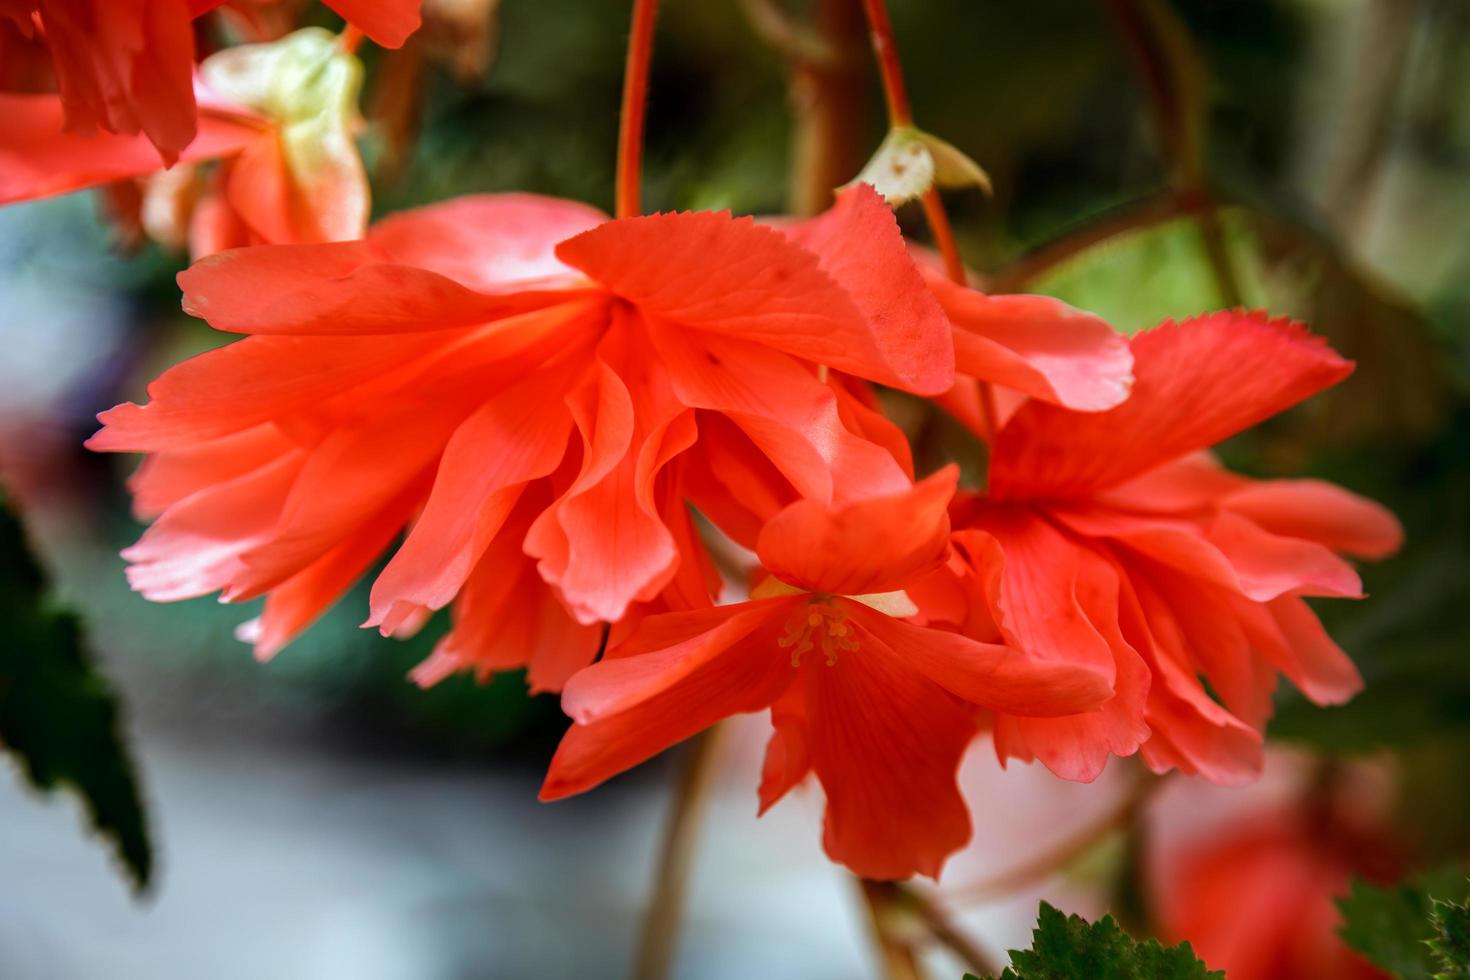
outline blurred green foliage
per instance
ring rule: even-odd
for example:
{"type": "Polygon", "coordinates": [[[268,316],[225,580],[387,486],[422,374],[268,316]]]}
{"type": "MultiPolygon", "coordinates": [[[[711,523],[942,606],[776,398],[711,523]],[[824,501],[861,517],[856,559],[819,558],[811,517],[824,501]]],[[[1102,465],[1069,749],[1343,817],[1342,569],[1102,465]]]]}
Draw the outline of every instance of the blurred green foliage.
{"type": "Polygon", "coordinates": [[[1351,894],[1338,902],[1345,922],[1340,932],[1349,945],[1399,980],[1434,980],[1465,976],[1464,937],[1452,934],[1462,920],[1462,903],[1470,899],[1470,885],[1464,866],[1450,866],[1419,876],[1399,886],[1378,887],[1359,881],[1354,884],[1351,894]]]}
{"type": "Polygon", "coordinates": [[[153,853],[134,764],[123,734],[118,705],[111,684],[94,668],[77,615],[55,602],[30,551],[18,519],[0,497],[0,622],[5,623],[5,639],[0,644],[0,744],[14,759],[27,780],[38,790],[70,789],[80,797],[92,827],[109,842],[135,889],[140,892],[148,887],[153,869],[153,853]]]}

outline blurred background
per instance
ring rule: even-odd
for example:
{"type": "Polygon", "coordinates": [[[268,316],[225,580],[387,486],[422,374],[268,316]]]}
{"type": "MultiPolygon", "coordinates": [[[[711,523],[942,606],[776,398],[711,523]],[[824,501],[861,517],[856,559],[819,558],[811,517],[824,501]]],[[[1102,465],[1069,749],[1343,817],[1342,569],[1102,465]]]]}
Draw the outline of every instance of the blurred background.
{"type": "MultiPolygon", "coordinates": [[[[964,150],[991,173],[995,195],[957,191],[948,198],[966,257],[992,290],[1049,292],[1133,329],[1237,303],[1301,317],[1360,365],[1347,384],[1223,448],[1229,464],[1257,475],[1320,475],[1388,504],[1408,528],[1404,553],[1363,573],[1370,601],[1320,605],[1326,623],[1367,677],[1367,691],[1346,708],[1315,709],[1284,688],[1271,735],[1279,746],[1260,787],[1227,791],[1175,779],[1141,794],[1131,765],[1115,764],[1095,786],[1063,784],[1033,766],[1000,771],[983,741],[965,764],[977,842],[952,861],[937,894],[989,951],[1027,946],[1039,897],[1089,916],[1111,907],[1132,931],[1195,940],[1178,894],[1261,896],[1290,871],[1304,903],[1344,890],[1353,874],[1388,881],[1470,855],[1470,145],[1470,5],[1458,0],[1031,0],[892,0],[892,13],[919,123],[964,150]]],[[[564,722],[554,698],[529,699],[518,674],[482,686],[458,676],[425,693],[404,680],[444,626],[399,643],[358,629],[367,605],[359,589],[270,664],[256,664],[232,631],[254,611],[202,600],[157,607],[128,592],[118,551],[138,536],[123,484],[134,460],[85,452],[98,410],[135,398],[162,368],[225,339],[181,313],[173,278],[185,256],[144,240],[120,214],[121,187],[4,209],[0,221],[0,470],[60,598],[79,612],[103,671],[118,689],[160,864],[150,895],[134,902],[69,795],[38,796],[15,773],[0,785],[0,976],[8,978],[499,978],[622,975],[644,909],[678,759],[663,757],[585,797],[546,807],[534,795],[564,722]]],[[[425,0],[428,28],[399,53],[368,49],[364,140],[378,214],[476,191],[529,190],[610,205],[627,4],[573,0],[425,0]]],[[[851,178],[882,138],[883,115],[860,21],[848,0],[669,0],[661,17],[650,110],[646,206],[770,213],[819,207],[824,189],[851,178]]],[[[764,721],[729,726],[712,810],[699,842],[677,977],[876,977],[857,888],[821,856],[815,789],[754,820],[764,721]]],[[[1242,920],[1225,900],[1197,914],[1274,950],[1252,976],[1349,976],[1330,935],[1309,950],[1242,920]]],[[[956,427],[901,406],[923,459],[971,451],[956,427]]],[[[934,950],[935,975],[958,977],[961,964],[934,950]]],[[[903,212],[905,226],[922,239],[922,215],[903,212]]]]}

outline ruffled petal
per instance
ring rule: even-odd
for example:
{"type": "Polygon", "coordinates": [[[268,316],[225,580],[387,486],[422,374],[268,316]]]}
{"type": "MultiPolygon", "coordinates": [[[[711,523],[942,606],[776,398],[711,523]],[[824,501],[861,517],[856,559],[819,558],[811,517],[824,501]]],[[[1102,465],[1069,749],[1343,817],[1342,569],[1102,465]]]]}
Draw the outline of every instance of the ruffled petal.
{"type": "Polygon", "coordinates": [[[693,415],[674,398],[663,368],[630,323],[621,319],[603,342],[591,379],[569,396],[572,414],[584,440],[584,469],[570,489],[536,523],[526,541],[526,552],[539,559],[541,575],[556,587],[572,613],[583,623],[620,620],[631,602],[652,599],[673,577],[680,557],[674,538],[660,516],[656,485],[664,465],[695,442],[697,435],[693,415]]]}
{"type": "Polygon", "coordinates": [[[839,192],[832,208],[815,218],[784,227],[786,235],[817,256],[819,267],[843,287],[868,322],[881,362],[854,373],[920,394],[934,395],[945,391],[954,381],[955,353],[950,324],[909,254],[891,208],[869,184],[859,182],[839,192]]]}
{"type": "Polygon", "coordinates": [[[399,497],[363,523],[337,546],[308,566],[270,591],[265,600],[261,615],[241,630],[242,637],[252,643],[257,660],[270,659],[304,631],[351,587],[389,546],[408,521],[427,490],[427,479],[421,483],[409,485],[399,497]]]}
{"type": "Polygon", "coordinates": [[[791,607],[792,599],[720,607],[698,612],[652,617],[627,642],[639,653],[615,654],[575,675],[564,690],[564,707],[592,721],[570,727],[552,761],[540,795],[543,800],[553,800],[580,793],[733,714],[760,710],[772,704],[792,681],[794,673],[787,657],[776,644],[780,610],[791,607]]]}
{"type": "Polygon", "coordinates": [[[958,469],[952,464],[902,494],[871,498],[831,509],[808,499],[791,504],[770,520],[760,534],[757,551],[763,565],[781,581],[805,590],[836,595],[857,595],[895,591],[939,565],[947,551],[950,525],[947,510],[957,483],[958,469]]]}
{"type": "Polygon", "coordinates": [[[196,136],[196,106],[193,85],[194,41],[189,0],[42,0],[39,6],[70,131],[88,133],[99,127],[115,134],[145,134],[165,164],[171,165],[196,136]]]}
{"type": "Polygon", "coordinates": [[[988,295],[952,282],[936,269],[926,268],[926,280],[953,324],[956,368],[963,374],[1023,392],[1032,397],[1078,411],[1097,411],[1112,408],[1127,398],[1132,382],[1133,357],[1127,340],[1101,318],[1048,297],[1028,295],[988,295]]]}
{"type": "Polygon", "coordinates": [[[439,610],[451,601],[509,515],[527,482],[550,474],[562,460],[572,424],[571,415],[560,397],[556,378],[536,378],[489,399],[455,430],[444,449],[426,506],[401,547],[373,585],[369,625],[393,629],[385,621],[399,602],[439,610]]]}
{"type": "Polygon", "coordinates": [[[698,337],[671,324],[648,320],[649,335],[669,371],[670,381],[679,400],[689,407],[721,412],[735,422],[803,496],[825,504],[901,492],[910,486],[909,476],[886,450],[850,431],[843,423],[835,394],[808,370],[785,354],[711,334],[698,337]]]}
{"type": "MultiPolygon", "coordinates": [[[[890,365],[875,330],[854,297],[820,267],[817,257],[777,230],[726,213],[692,212],[646,216],[609,222],[559,244],[556,255],[644,311],[681,325],[752,342],[859,376],[899,386],[907,384],[890,365]]],[[[892,295],[897,287],[886,281],[864,292],[863,303],[895,319],[908,298],[920,305],[933,302],[920,287],[918,294],[892,295]]],[[[933,326],[924,320],[908,326],[896,319],[884,327],[887,345],[894,348],[905,331],[930,332],[933,326]]],[[[843,264],[860,263],[862,256],[842,257],[843,264]]],[[[953,381],[950,375],[937,388],[942,391],[953,381]]],[[[845,274],[857,278],[861,270],[855,267],[845,274]]]]}
{"type": "Polygon", "coordinates": [[[1304,479],[1293,480],[1242,481],[1244,485],[1224,498],[1220,506],[1251,521],[1255,525],[1272,534],[1314,542],[1333,550],[1366,559],[1380,559],[1395,553],[1403,543],[1403,527],[1390,512],[1378,504],[1324,481],[1304,479]]]}
{"type": "Polygon", "coordinates": [[[989,467],[990,492],[998,499],[1065,498],[1091,494],[1119,484],[1164,463],[1211,446],[1339,382],[1350,373],[1353,367],[1300,325],[1284,319],[1272,320],[1260,313],[1218,313],[1177,324],[1170,322],[1132,338],[1135,381],[1129,400],[1106,412],[1079,414],[1034,400],[1020,408],[999,434],[989,467]]]}
{"type": "Polygon", "coordinates": [[[306,454],[292,449],[254,471],[203,489],[168,508],[135,544],[122,552],[129,565],[127,573],[130,586],[152,601],[173,601],[201,596],[224,588],[245,569],[239,557],[248,550],[270,540],[289,494],[305,463],[306,454]]]}

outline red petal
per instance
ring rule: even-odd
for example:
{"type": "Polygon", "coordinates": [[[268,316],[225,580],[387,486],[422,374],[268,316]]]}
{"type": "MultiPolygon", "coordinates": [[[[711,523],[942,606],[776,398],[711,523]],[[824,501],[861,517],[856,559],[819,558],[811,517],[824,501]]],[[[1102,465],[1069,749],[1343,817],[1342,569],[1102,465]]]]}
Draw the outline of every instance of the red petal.
{"type": "Polygon", "coordinates": [[[271,538],[289,492],[305,463],[305,454],[291,450],[254,471],[204,489],[169,508],[123,555],[129,561],[128,578],[133,588],[152,601],[172,601],[205,595],[223,588],[244,569],[239,555],[271,538]]]}
{"type": "Polygon", "coordinates": [[[1015,389],[1036,398],[1082,412],[1110,409],[1127,398],[1132,381],[1133,356],[1127,340],[1100,318],[1048,297],[1027,295],[988,295],[952,282],[937,269],[925,268],[926,279],[955,328],[954,339],[957,371],[981,380],[1015,389]]]}
{"type": "Polygon", "coordinates": [[[586,282],[581,275],[555,257],[557,243],[607,221],[606,214],[579,202],[522,193],[467,195],[425,207],[395,213],[374,225],[368,238],[396,263],[437,272],[469,288],[489,292],[502,291],[511,284],[526,285],[557,279],[586,282]]]}
{"type": "Polygon", "coordinates": [[[1363,679],[1350,659],[1330,637],[1309,605],[1300,597],[1286,596],[1269,603],[1268,609],[1282,640],[1281,644],[1261,643],[1263,650],[1306,696],[1320,705],[1343,704],[1363,689],[1363,679]]]}
{"type": "Polygon", "coordinates": [[[194,41],[188,0],[70,0],[66,3],[44,2],[41,13],[56,70],[58,86],[67,110],[67,129],[85,133],[97,126],[118,134],[145,133],[166,164],[172,164],[194,138],[196,107],[193,88],[194,41]]]}
{"type": "Polygon", "coordinates": [[[1222,501],[1220,505],[1273,534],[1313,541],[1333,550],[1368,559],[1384,558],[1398,550],[1403,540],[1402,527],[1394,516],[1378,504],[1329,483],[1315,480],[1270,480],[1247,483],[1222,501]]]}
{"type": "Polygon", "coordinates": [[[498,534],[527,481],[550,474],[564,457],[572,418],[560,398],[555,379],[537,378],[490,398],[456,430],[445,446],[425,508],[397,553],[373,584],[369,626],[381,626],[397,602],[437,609],[450,603],[490,542],[498,534]]]}
{"type": "Polygon", "coordinates": [[[547,505],[545,490],[532,488],[524,496],[502,531],[485,551],[453,604],[453,629],[439,642],[430,658],[412,672],[414,680],[427,687],[453,671],[471,669],[483,680],[494,672],[525,666],[531,692],[560,691],[570,676],[593,662],[601,645],[602,629],[598,626],[582,626],[571,617],[537,573],[533,562],[522,553],[522,543],[531,519],[547,505]]]}
{"type": "Polygon", "coordinates": [[[558,799],[584,791],[733,714],[759,710],[772,704],[792,681],[793,669],[776,642],[780,609],[790,607],[793,600],[775,600],[651,618],[628,642],[647,652],[607,659],[575,675],[568,683],[563,697],[568,710],[601,720],[571,726],[558,749],[540,793],[543,800],[558,799]],[[672,631],[683,641],[661,649],[647,649],[652,636],[672,631]],[[647,643],[638,637],[649,627],[647,643]],[[607,713],[612,706],[623,708],[616,713],[607,713]]]}
{"type": "Polygon", "coordinates": [[[788,506],[768,522],[760,535],[757,550],[763,565],[784,582],[807,591],[839,595],[856,595],[894,591],[939,565],[947,550],[949,531],[948,505],[954,493],[959,470],[952,464],[902,494],[867,499],[839,507],[826,507],[812,500],[802,500],[788,506]]]}
{"type": "Polygon", "coordinates": [[[399,48],[421,25],[420,8],[421,0],[324,0],[328,5],[350,23],[361,30],[376,43],[386,48],[399,48]]]}
{"type": "Polygon", "coordinates": [[[758,792],[760,816],[803,780],[811,772],[811,762],[806,733],[806,695],[803,685],[794,684],[783,693],[771,707],[772,734],[768,742],[763,762],[762,776],[758,792]]]}
{"type": "Polygon", "coordinates": [[[972,710],[891,654],[872,651],[865,642],[863,649],[842,657],[831,667],[816,662],[805,667],[807,745],[812,767],[827,794],[823,843],[829,856],[862,877],[900,880],[918,873],[937,878],[946,858],[971,838],[969,815],[956,784],[956,770],[977,729],[972,710]]]}
{"type": "Polygon", "coordinates": [[[398,498],[360,526],[339,545],[274,589],[267,595],[261,615],[249,632],[257,659],[268,660],[293,640],[344,594],[388,547],[401,531],[427,490],[427,485],[410,485],[398,498]]]}
{"type": "Polygon", "coordinates": [[[648,321],[649,335],[669,371],[670,380],[680,401],[691,407],[721,412],[736,423],[803,496],[825,503],[901,492],[911,484],[908,476],[887,451],[852,432],[843,424],[835,395],[810,372],[788,356],[772,350],[713,335],[699,336],[656,321],[648,321]]]}
{"type": "Polygon", "coordinates": [[[844,612],[863,628],[863,649],[887,655],[907,669],[922,674],[954,694],[974,704],[997,711],[1028,716],[1058,716],[1096,709],[1111,697],[1111,679],[1099,671],[1035,658],[1009,647],[976,642],[958,634],[909,624],[850,600],[838,599],[844,612]]]}
{"type": "Polygon", "coordinates": [[[585,446],[583,470],[569,490],[535,524],[526,542],[526,552],[540,559],[541,575],[555,585],[570,610],[583,623],[620,620],[633,600],[651,600],[674,575],[680,555],[672,535],[662,520],[654,485],[666,463],[694,443],[697,434],[692,415],[674,399],[661,365],[625,321],[605,338],[592,379],[568,398],[585,446]]]}
{"type": "Polygon", "coordinates": [[[438,273],[393,262],[384,250],[369,240],[320,244],[270,245],[227,251],[205,257],[177,276],[185,311],[204,319],[217,329],[254,334],[336,335],[389,334],[467,327],[576,299],[578,291],[560,289],[513,291],[498,295],[476,292],[438,273]]]}
{"type": "MultiPolygon", "coordinates": [[[[63,107],[57,96],[4,94],[0,94],[0,158],[0,205],[61,194],[122,179],[147,175],[163,169],[157,150],[143,135],[115,135],[103,132],[88,135],[63,131],[63,107]]],[[[181,161],[200,161],[233,154],[261,137],[264,124],[242,116],[227,116],[205,112],[200,115],[199,135],[180,156],[181,161]]]]}
{"type": "Polygon", "coordinates": [[[1362,598],[1361,583],[1355,571],[1329,549],[1313,542],[1270,534],[1246,519],[1224,512],[1207,529],[1207,539],[1230,561],[1245,595],[1258,601],[1265,601],[1284,594],[1362,598]]]}
{"type": "Polygon", "coordinates": [[[1164,463],[1211,446],[1303,400],[1346,377],[1353,367],[1300,325],[1254,313],[1219,313],[1177,324],[1171,322],[1132,338],[1136,380],[1129,400],[1107,412],[1080,414],[1034,401],[1021,407],[999,435],[990,466],[990,493],[1000,499],[1076,497],[1112,487],[1164,463]]]}
{"type": "Polygon", "coordinates": [[[872,326],[853,296],[819,267],[817,258],[778,231],[726,213],[694,212],[648,216],[608,222],[558,245],[557,255],[649,314],[655,314],[686,328],[692,327],[752,342],[873,380],[905,386],[889,363],[872,326]]]}
{"type": "Polygon", "coordinates": [[[954,384],[955,354],[950,325],[909,254],[891,208],[869,184],[858,183],[840,192],[833,207],[816,218],[785,227],[785,234],[817,256],[820,268],[843,287],[866,319],[891,378],[869,373],[865,376],[921,394],[937,395],[954,384]]]}

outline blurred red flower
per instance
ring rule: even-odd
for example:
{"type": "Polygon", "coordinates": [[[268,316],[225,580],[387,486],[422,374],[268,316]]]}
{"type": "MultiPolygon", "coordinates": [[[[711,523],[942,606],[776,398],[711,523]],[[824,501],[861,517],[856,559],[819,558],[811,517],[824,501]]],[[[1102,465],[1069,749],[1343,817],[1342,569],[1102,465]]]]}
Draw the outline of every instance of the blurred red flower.
{"type": "Polygon", "coordinates": [[[1109,695],[1107,678],[1090,668],[1033,659],[1015,650],[905,623],[899,618],[917,611],[902,590],[937,566],[947,552],[947,507],[958,473],[952,465],[909,490],[835,507],[802,500],[781,511],[760,534],[757,553],[770,575],[745,603],[648,618],[601,662],[576,674],[566,685],[562,705],[575,721],[554,757],[541,794],[545,800],[584,791],[734,713],[770,709],[775,731],[768,747],[760,795],[763,812],[806,776],[815,772],[827,795],[823,842],[829,855],[867,878],[906,878],[918,872],[937,877],[945,859],[970,838],[970,818],[956,785],[956,769],[977,728],[977,706],[1018,714],[1059,715],[1094,707],[1109,695]]]}
{"type": "Polygon", "coordinates": [[[1042,658],[1092,666],[1113,680],[1115,695],[1102,709],[1068,718],[1036,719],[997,715],[994,742],[1000,758],[1039,759],[1064,778],[1090,780],[1100,772],[1108,756],[1141,753],[1152,769],[1199,773],[1218,783],[1252,780],[1262,765],[1262,735],[1278,673],[1283,673],[1317,703],[1343,702],[1361,687],[1355,667],[1322,628],[1303,596],[1360,597],[1359,578],[1337,552],[1377,559],[1400,546],[1400,526],[1382,507],[1315,479],[1254,481],[1225,471],[1203,450],[1345,378],[1352,366],[1298,325],[1257,314],[1220,313],[1143,333],[1132,339],[1136,381],[1129,401],[1104,413],[1080,414],[1032,400],[1018,410],[995,440],[986,495],[966,494],[953,507],[957,561],[920,591],[926,613],[983,640],[1001,640],[1042,658]]]}
{"type": "Polygon", "coordinates": [[[150,144],[141,136],[101,134],[86,136],[63,131],[61,101],[50,95],[0,95],[0,111],[10,123],[0,135],[0,204],[57,194],[128,178],[144,178],[139,221],[153,237],[173,246],[188,241],[195,257],[248,244],[318,242],[359,238],[366,229],[369,207],[368,183],[354,140],[362,65],[327,31],[307,28],[276,42],[231,47],[207,58],[198,71],[199,133],[174,168],[164,171],[150,144]],[[207,181],[189,165],[213,159],[221,161],[207,181]]]}
{"type": "MultiPolygon", "coordinates": [[[[115,135],[145,136],[165,165],[173,165],[194,141],[198,129],[193,78],[195,53],[192,19],[220,5],[225,0],[0,0],[0,18],[9,21],[24,37],[41,39],[49,50],[67,132],[87,136],[99,129],[115,135]]],[[[419,25],[419,0],[327,0],[329,6],[385,47],[398,47],[419,25]]]]}
{"type": "Polygon", "coordinates": [[[1157,904],[1163,938],[1168,942],[1189,941],[1208,967],[1224,971],[1230,980],[1386,980],[1387,976],[1351,950],[1336,933],[1342,921],[1335,900],[1347,894],[1354,875],[1381,869],[1389,846],[1380,836],[1344,837],[1341,828],[1322,827],[1305,808],[1289,807],[1252,815],[1218,838],[1196,842],[1164,870],[1157,904]]]}

